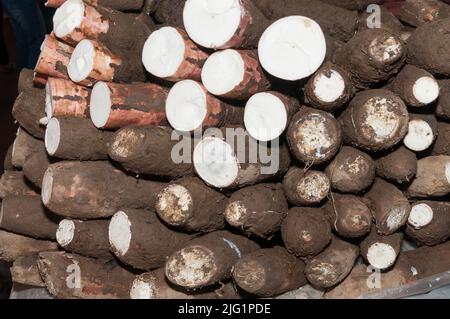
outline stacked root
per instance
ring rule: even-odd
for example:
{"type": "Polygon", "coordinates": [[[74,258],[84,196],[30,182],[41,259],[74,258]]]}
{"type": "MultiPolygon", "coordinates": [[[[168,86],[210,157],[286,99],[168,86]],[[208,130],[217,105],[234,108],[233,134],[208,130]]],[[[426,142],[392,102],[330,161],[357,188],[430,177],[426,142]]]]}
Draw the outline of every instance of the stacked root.
{"type": "Polygon", "coordinates": [[[246,0],[128,1],[106,0],[47,1],[46,6],[57,7],[53,31],[45,40],[35,70],[23,70],[19,82],[19,94],[12,112],[21,127],[5,161],[5,171],[0,180],[0,259],[10,263],[14,283],[46,288],[56,298],[122,298],[161,299],[268,297],[302,294],[306,284],[326,293],[327,298],[359,297],[418,282],[450,269],[450,143],[450,30],[449,5],[436,0],[408,0],[393,13],[380,7],[381,21],[374,29],[375,18],[365,10],[372,1],[246,0]],[[367,284],[373,271],[381,275],[382,286],[367,284]],[[404,239],[420,247],[406,253],[401,249],[404,239]]]}

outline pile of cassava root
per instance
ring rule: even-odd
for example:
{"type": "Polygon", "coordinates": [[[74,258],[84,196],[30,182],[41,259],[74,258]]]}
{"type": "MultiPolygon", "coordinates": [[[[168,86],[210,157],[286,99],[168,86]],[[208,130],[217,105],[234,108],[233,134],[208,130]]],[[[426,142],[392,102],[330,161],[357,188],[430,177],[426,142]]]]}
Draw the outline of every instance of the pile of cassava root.
{"type": "Polygon", "coordinates": [[[19,95],[11,112],[21,127],[5,161],[5,172],[1,178],[0,259],[11,263],[13,282],[45,288],[56,298],[223,298],[305,296],[313,290],[328,298],[368,297],[376,293],[425,282],[450,270],[450,29],[450,5],[438,0],[377,1],[373,0],[71,0],[48,0],[46,6],[57,7],[53,32],[45,38],[35,70],[22,70],[19,81],[19,95]],[[405,242],[414,243],[412,251],[401,249],[405,242]],[[240,150],[235,140],[245,140],[240,150]]]}

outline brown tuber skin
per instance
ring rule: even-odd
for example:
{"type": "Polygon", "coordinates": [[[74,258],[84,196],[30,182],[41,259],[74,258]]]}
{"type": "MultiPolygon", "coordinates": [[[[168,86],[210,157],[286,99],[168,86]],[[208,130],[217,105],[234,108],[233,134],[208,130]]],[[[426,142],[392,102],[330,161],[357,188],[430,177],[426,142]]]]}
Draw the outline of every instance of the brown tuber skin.
{"type": "Polygon", "coordinates": [[[288,251],[298,257],[307,257],[314,256],[321,252],[329,243],[332,237],[330,225],[326,219],[323,210],[320,208],[305,208],[295,207],[290,210],[288,215],[284,220],[281,227],[281,233],[283,241],[288,251]]]}
{"type": "Polygon", "coordinates": [[[42,190],[42,199],[45,206],[58,215],[78,219],[94,219],[112,216],[120,209],[127,208],[153,208],[156,201],[157,194],[163,187],[162,183],[135,178],[127,175],[107,162],[68,162],[51,164],[45,173],[42,190]]]}
{"type": "Polygon", "coordinates": [[[230,277],[233,267],[238,260],[244,256],[259,249],[259,245],[245,237],[233,234],[227,231],[216,231],[189,241],[185,247],[171,255],[168,259],[165,266],[165,271],[167,279],[174,284],[189,289],[194,289],[212,285],[230,277]]]}
{"type": "Polygon", "coordinates": [[[307,107],[303,107],[293,116],[287,132],[287,140],[291,151],[294,157],[298,160],[305,163],[320,164],[329,161],[338,151],[342,142],[342,132],[339,124],[333,116],[326,112],[307,107]]]}
{"type": "Polygon", "coordinates": [[[450,17],[450,6],[446,4],[441,1],[435,0],[405,0],[397,17],[403,22],[407,24],[412,26],[417,27],[426,23],[429,23],[439,19],[448,18],[450,17]]]}
{"type": "Polygon", "coordinates": [[[34,71],[30,69],[24,68],[20,71],[17,85],[17,89],[19,93],[21,93],[32,88],[34,88],[34,84],[33,80],[34,76],[34,71]]]}
{"type": "Polygon", "coordinates": [[[272,297],[298,288],[306,284],[306,279],[304,273],[305,266],[304,262],[291,255],[283,247],[276,247],[272,248],[260,249],[245,256],[236,263],[233,269],[233,279],[240,288],[249,293],[259,297],[272,297]]]}
{"type": "Polygon", "coordinates": [[[36,192],[30,187],[26,180],[23,171],[14,171],[6,170],[2,175],[0,179],[0,198],[2,199],[8,196],[37,196],[36,192]]]}
{"type": "Polygon", "coordinates": [[[407,198],[403,194],[397,187],[377,177],[372,187],[367,194],[363,197],[367,200],[368,206],[371,210],[376,223],[376,226],[379,232],[384,235],[389,235],[394,233],[405,224],[408,218],[411,208],[407,198]]]}
{"type": "Polygon", "coordinates": [[[58,226],[59,217],[51,214],[42,204],[40,196],[11,196],[3,199],[0,216],[0,227],[6,230],[35,238],[48,239],[55,239],[56,230],[58,226]]]}
{"type": "Polygon", "coordinates": [[[380,270],[384,270],[394,265],[398,255],[400,254],[402,241],[403,241],[403,232],[397,232],[390,235],[382,235],[378,233],[375,227],[372,227],[372,230],[368,236],[360,243],[361,255],[363,256],[364,260],[375,268],[380,270]],[[379,251],[372,256],[369,252],[369,249],[379,249],[380,245],[381,246],[393,253],[393,256],[388,256],[384,255],[379,251]],[[383,264],[378,264],[379,261],[375,258],[385,259],[389,257],[392,258],[388,262],[384,261],[383,264]]]}
{"type": "Polygon", "coordinates": [[[13,107],[12,112],[13,117],[17,120],[22,127],[35,137],[39,139],[43,139],[45,131],[45,126],[41,124],[40,120],[45,117],[44,109],[43,107],[45,104],[45,91],[41,89],[31,88],[21,93],[16,100],[13,107]]]}
{"type": "Polygon", "coordinates": [[[416,177],[408,188],[408,192],[409,196],[414,197],[423,198],[444,196],[450,193],[450,156],[441,155],[437,156],[431,156],[420,159],[417,164],[418,164],[416,177]]]}
{"type": "Polygon", "coordinates": [[[330,200],[325,204],[324,209],[326,216],[332,227],[340,236],[347,238],[358,238],[365,235],[370,231],[372,223],[372,214],[370,210],[361,198],[354,195],[348,195],[333,193],[330,200]]]}
{"type": "Polygon", "coordinates": [[[348,10],[355,10],[360,11],[364,9],[371,4],[382,4],[384,0],[322,0],[322,2],[331,4],[348,10]]]}
{"type": "Polygon", "coordinates": [[[330,244],[323,252],[309,260],[306,265],[305,273],[308,280],[314,287],[321,288],[329,288],[341,282],[351,271],[356,260],[359,255],[359,248],[356,246],[340,239],[336,237],[333,237],[330,244]]]}
{"type": "Polygon", "coordinates": [[[352,147],[344,146],[328,166],[325,171],[330,180],[332,188],[344,193],[357,193],[362,191],[371,185],[375,177],[375,163],[369,155],[352,147]]]}
{"type": "Polygon", "coordinates": [[[254,236],[266,239],[271,239],[280,228],[283,220],[287,214],[288,210],[288,204],[281,188],[281,184],[258,184],[256,185],[247,187],[234,192],[228,201],[228,204],[225,210],[225,217],[229,225],[238,229],[245,234],[249,236],[254,236]]]}
{"type": "Polygon", "coordinates": [[[440,86],[440,95],[437,102],[436,111],[436,115],[439,119],[446,120],[450,120],[450,80],[440,80],[442,81],[438,81],[438,82],[440,86]]]}
{"type": "Polygon", "coordinates": [[[450,137],[450,124],[445,122],[438,122],[437,125],[437,132],[438,132],[436,140],[434,145],[433,146],[431,155],[445,155],[450,156],[450,143],[449,145],[450,137]]]}
{"type": "Polygon", "coordinates": [[[15,170],[14,166],[12,163],[12,153],[14,145],[12,144],[11,144],[8,149],[5,156],[3,163],[3,169],[6,171],[11,171],[15,170]]]}
{"type": "Polygon", "coordinates": [[[23,128],[18,128],[17,135],[14,142],[12,152],[12,164],[17,168],[22,168],[27,158],[31,155],[37,152],[45,151],[45,147],[44,142],[40,140],[35,138],[24,130],[23,128]]]}
{"type": "Polygon", "coordinates": [[[40,276],[37,264],[38,256],[37,254],[30,254],[22,256],[15,260],[11,268],[11,272],[12,282],[35,287],[45,287],[45,284],[40,276]]]}
{"type": "MultiPolygon", "coordinates": [[[[359,15],[358,29],[357,32],[373,28],[378,28],[386,30],[394,34],[401,35],[404,27],[398,18],[384,5],[379,7],[380,9],[379,14],[373,14],[378,12],[378,7],[375,11],[372,7],[371,10],[361,12],[359,15]]],[[[376,1],[368,0],[369,4],[375,4],[376,1]]],[[[379,2],[384,2],[380,0],[379,2]]]]}
{"type": "Polygon", "coordinates": [[[323,172],[312,170],[308,170],[297,167],[291,167],[284,177],[283,182],[283,190],[290,204],[298,206],[307,206],[317,204],[323,201],[329,193],[330,189],[330,182],[327,176],[323,172]]]}
{"type": "Polygon", "coordinates": [[[398,183],[398,184],[410,182],[416,174],[417,170],[417,157],[415,153],[409,150],[406,147],[402,146],[387,154],[383,155],[375,160],[376,170],[377,177],[378,176],[388,180],[398,183]]]}
{"type": "Polygon", "coordinates": [[[52,163],[56,161],[50,158],[45,150],[41,150],[38,152],[36,152],[28,156],[25,161],[22,168],[25,176],[28,181],[35,187],[39,189],[41,188],[44,175],[48,167],[52,163]]]}
{"type": "Polygon", "coordinates": [[[178,228],[185,231],[198,232],[208,232],[224,228],[225,224],[224,213],[227,199],[225,195],[207,186],[198,177],[185,177],[172,182],[159,192],[157,201],[155,207],[159,217],[167,224],[178,228]]]}

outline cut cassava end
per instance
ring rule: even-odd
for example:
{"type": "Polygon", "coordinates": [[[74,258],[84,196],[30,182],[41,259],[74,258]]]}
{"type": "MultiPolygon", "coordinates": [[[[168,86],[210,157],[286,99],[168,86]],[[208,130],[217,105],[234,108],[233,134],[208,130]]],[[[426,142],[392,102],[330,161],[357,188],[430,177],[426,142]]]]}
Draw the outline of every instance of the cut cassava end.
{"type": "Polygon", "coordinates": [[[49,292],[54,296],[61,299],[128,299],[131,286],[134,279],[134,275],[124,269],[114,261],[89,258],[73,254],[62,252],[43,252],[39,254],[38,266],[40,274],[44,281],[49,292]]]}
{"type": "Polygon", "coordinates": [[[450,58],[450,51],[446,49],[450,41],[450,35],[448,31],[450,28],[450,18],[440,19],[434,22],[426,23],[416,29],[415,30],[407,41],[408,55],[408,62],[426,70],[435,75],[440,75],[446,77],[450,76],[450,65],[448,61],[450,58]]]}
{"type": "Polygon", "coordinates": [[[185,245],[194,235],[176,232],[168,228],[161,222],[153,211],[128,209],[126,210],[118,211],[112,218],[109,225],[109,241],[113,252],[123,262],[136,268],[145,270],[158,268],[163,266],[168,256],[185,245]]]}
{"type": "Polygon", "coordinates": [[[274,91],[255,93],[246,103],[244,114],[244,122],[246,129],[254,139],[265,142],[274,140],[282,135],[286,130],[293,116],[297,111],[299,107],[297,100],[293,98],[274,91]]]}
{"type": "Polygon", "coordinates": [[[326,51],[326,44],[325,37],[319,25],[312,19],[302,16],[289,16],[276,21],[264,31],[258,45],[258,54],[262,67],[270,74],[280,79],[293,81],[302,79],[307,77],[314,73],[320,66],[325,59],[326,51]]]}
{"type": "Polygon", "coordinates": [[[332,237],[330,224],[328,222],[325,217],[324,211],[320,208],[295,207],[290,210],[288,215],[284,220],[281,227],[281,233],[283,241],[288,251],[298,257],[307,257],[314,256],[321,252],[329,243],[332,237]]]}
{"type": "Polygon", "coordinates": [[[112,258],[108,235],[108,231],[109,221],[105,220],[82,221],[76,220],[64,219],[59,224],[56,234],[56,239],[58,243],[64,250],[89,257],[100,258],[112,258]]]}
{"type": "Polygon", "coordinates": [[[337,237],[333,237],[330,244],[323,252],[309,260],[306,265],[305,271],[306,277],[313,286],[319,288],[329,288],[344,280],[351,271],[359,254],[359,247],[342,240],[337,237]]]}
{"type": "Polygon", "coordinates": [[[39,150],[41,151],[30,154],[26,159],[23,165],[22,169],[25,176],[27,180],[33,184],[36,188],[40,189],[42,185],[42,182],[45,172],[50,164],[56,160],[51,159],[45,150],[39,150]]]}
{"type": "Polygon", "coordinates": [[[361,198],[354,195],[348,195],[333,193],[330,200],[325,204],[324,209],[326,216],[334,230],[341,236],[348,238],[358,238],[365,235],[370,231],[373,217],[370,210],[361,198]]]}
{"type": "Polygon", "coordinates": [[[397,149],[391,152],[376,159],[375,163],[376,167],[376,174],[381,177],[385,179],[393,181],[397,183],[405,183],[409,182],[413,179],[416,174],[417,170],[417,157],[415,153],[409,150],[406,147],[402,146],[397,149]]]}
{"type": "Polygon", "coordinates": [[[231,276],[232,268],[239,259],[248,254],[259,249],[259,245],[243,236],[236,235],[227,231],[216,231],[189,241],[185,247],[173,253],[167,260],[165,267],[166,278],[173,284],[189,289],[194,289],[209,286],[228,278],[231,276]]]}
{"type": "Polygon", "coordinates": [[[371,209],[379,233],[386,235],[392,234],[404,225],[408,219],[411,208],[407,198],[403,194],[397,187],[377,177],[372,187],[365,196],[371,209]]]}
{"type": "MultiPolygon", "coordinates": [[[[193,166],[190,160],[184,162],[183,158],[177,158],[178,154],[175,154],[174,149],[177,145],[178,141],[172,138],[174,133],[172,129],[168,127],[148,126],[129,126],[121,129],[113,135],[109,149],[109,155],[111,159],[121,164],[123,167],[132,172],[150,175],[163,176],[174,178],[189,176],[194,174],[193,166]]],[[[190,138],[188,146],[192,146],[192,141],[190,138]]]]}
{"type": "Polygon", "coordinates": [[[127,175],[107,162],[100,161],[94,162],[69,162],[51,163],[44,176],[42,188],[42,200],[45,206],[55,213],[66,217],[80,219],[94,219],[112,216],[121,208],[153,208],[156,201],[156,196],[163,187],[162,183],[135,178],[127,175]],[[120,191],[124,189],[128,192],[120,191]]]}
{"type": "Polygon", "coordinates": [[[326,175],[319,171],[311,170],[307,170],[297,167],[291,167],[284,177],[283,182],[283,190],[288,200],[292,205],[301,206],[306,206],[321,203],[328,195],[331,187],[330,185],[330,181],[326,175]]]}
{"type": "Polygon", "coordinates": [[[421,107],[426,106],[434,102],[439,96],[439,84],[435,78],[428,72],[412,65],[406,65],[388,86],[392,91],[400,96],[404,100],[407,105],[414,107],[421,107]]]}
{"type": "Polygon", "coordinates": [[[14,283],[36,287],[45,287],[45,284],[40,276],[39,271],[37,266],[38,254],[29,254],[20,257],[15,260],[11,268],[11,278],[14,283]]]}
{"type": "Polygon", "coordinates": [[[344,146],[341,149],[333,160],[328,166],[325,171],[330,180],[332,187],[337,190],[344,193],[357,193],[365,189],[371,185],[375,177],[375,163],[369,155],[352,147],[344,146]]]}
{"type": "Polygon", "coordinates": [[[407,227],[405,232],[408,237],[420,244],[431,246],[443,243],[450,237],[450,205],[448,202],[434,201],[422,201],[414,204],[412,208],[407,227]]]}
{"type": "Polygon", "coordinates": [[[12,164],[17,168],[22,168],[24,164],[27,157],[37,152],[41,152],[45,147],[44,142],[40,140],[35,138],[24,130],[24,129],[19,127],[16,138],[13,145],[12,152],[12,164]]]}
{"type": "Polygon", "coordinates": [[[48,119],[59,116],[78,117],[84,118],[88,117],[88,113],[90,90],[82,86],[76,84],[69,80],[54,78],[49,78],[45,88],[46,89],[45,112],[48,119]]]}
{"type": "Polygon", "coordinates": [[[272,297],[298,288],[306,284],[306,279],[304,273],[305,266],[304,262],[289,253],[282,247],[261,249],[246,255],[237,262],[233,269],[233,279],[240,288],[253,295],[260,297],[272,297]]]}
{"type": "Polygon", "coordinates": [[[415,178],[408,188],[408,194],[413,197],[423,198],[444,196],[450,193],[450,156],[440,155],[438,156],[431,156],[420,159],[417,164],[417,173],[415,178]]]}
{"type": "Polygon", "coordinates": [[[302,107],[293,117],[287,131],[287,141],[291,151],[295,158],[300,161],[305,163],[320,164],[328,161],[335,156],[342,144],[342,135],[341,128],[337,120],[329,113],[307,107],[302,107]]]}
{"type": "Polygon", "coordinates": [[[216,98],[207,92],[203,85],[193,80],[184,80],[175,84],[170,90],[166,101],[165,108],[167,119],[172,127],[176,130],[184,132],[190,132],[202,127],[220,127],[232,124],[242,124],[244,109],[232,106],[225,103],[216,98]]]}
{"type": "Polygon", "coordinates": [[[249,50],[239,50],[227,49],[212,54],[206,61],[202,69],[201,76],[202,82],[206,88],[210,93],[224,98],[237,99],[246,99],[254,94],[258,92],[266,91],[271,86],[259,63],[257,53],[249,50]]]}
{"type": "Polygon", "coordinates": [[[20,257],[44,251],[54,251],[58,250],[58,246],[55,242],[43,240],[40,240],[12,233],[0,229],[0,260],[8,262],[13,262],[20,257]]]}
{"type": "Polygon", "coordinates": [[[288,204],[282,190],[281,185],[277,184],[257,184],[259,185],[250,186],[234,192],[228,201],[228,204],[225,210],[225,217],[229,225],[240,230],[247,235],[267,239],[271,239],[274,234],[279,231],[282,222],[288,211],[288,204]]]}
{"type": "Polygon", "coordinates": [[[208,232],[220,229],[225,226],[225,221],[224,214],[227,198],[220,193],[208,187],[199,179],[195,177],[185,177],[172,182],[161,191],[158,195],[158,199],[155,206],[159,217],[166,223],[186,231],[201,232],[208,232]]]}
{"type": "Polygon", "coordinates": [[[47,35],[41,47],[41,53],[39,57],[34,71],[39,74],[45,75],[57,78],[69,79],[67,67],[69,63],[71,55],[75,49],[73,47],[65,43],[58,41],[53,35],[47,35]]]}
{"type": "Polygon", "coordinates": [[[89,111],[91,120],[97,128],[104,129],[116,129],[130,125],[167,125],[167,122],[164,109],[168,93],[168,90],[155,84],[149,83],[118,84],[102,82],[99,82],[94,85],[90,99],[89,111]]]}
{"type": "Polygon", "coordinates": [[[442,1],[434,0],[405,0],[399,12],[398,17],[401,21],[407,24],[412,26],[417,27],[426,23],[429,23],[439,19],[448,18],[450,17],[450,6],[442,1]]]}
{"type": "Polygon", "coordinates": [[[136,276],[130,291],[130,295],[131,299],[238,299],[239,296],[232,282],[220,283],[216,286],[209,287],[205,289],[193,291],[188,291],[172,285],[166,278],[164,268],[159,268],[159,269],[136,276]]]}
{"type": "Polygon", "coordinates": [[[25,196],[32,195],[37,196],[36,192],[30,187],[26,180],[23,171],[17,171],[5,170],[0,179],[0,199],[10,196],[25,196]]]}
{"type": "Polygon", "coordinates": [[[19,94],[19,95],[14,103],[12,110],[12,115],[27,132],[31,134],[37,138],[42,139],[44,135],[45,129],[44,125],[41,124],[41,119],[45,117],[43,106],[45,102],[45,91],[41,89],[34,88],[30,88],[23,92],[19,94]]]}
{"type": "Polygon", "coordinates": [[[101,131],[96,129],[90,120],[85,118],[67,117],[56,118],[54,117],[48,123],[45,136],[45,144],[48,154],[55,157],[68,160],[99,160],[108,158],[108,148],[111,142],[113,134],[112,132],[101,131]]]}
{"type": "Polygon", "coordinates": [[[394,265],[400,252],[403,236],[403,232],[397,232],[390,235],[379,235],[375,227],[373,227],[371,232],[360,244],[361,254],[366,261],[373,267],[380,270],[386,270],[394,265]]]}
{"type": "Polygon", "coordinates": [[[341,124],[344,135],[344,142],[354,146],[372,151],[376,151],[390,148],[400,142],[407,133],[409,117],[407,109],[403,101],[396,95],[390,91],[381,89],[363,91],[357,94],[348,107],[340,116],[339,120],[341,124]]]}
{"type": "Polygon", "coordinates": [[[184,7],[183,16],[184,26],[190,38],[195,42],[203,47],[216,49],[237,48],[245,48],[256,47],[259,39],[261,35],[269,23],[264,15],[254,6],[252,1],[248,0],[199,1],[193,0],[187,0],[184,7]]]}
{"type": "Polygon", "coordinates": [[[308,81],[304,89],[306,101],[313,107],[327,111],[336,111],[346,104],[353,96],[355,92],[355,89],[346,70],[330,62],[326,62],[308,81]]]}
{"type": "Polygon", "coordinates": [[[408,132],[403,140],[404,145],[409,149],[415,152],[420,152],[430,148],[433,144],[438,134],[437,121],[435,116],[430,114],[413,114],[409,113],[409,119],[408,132]]]}
{"type": "Polygon", "coordinates": [[[209,55],[201,50],[196,44],[191,41],[183,29],[169,26],[165,26],[154,32],[149,36],[145,43],[142,53],[142,61],[147,71],[156,76],[171,81],[178,81],[186,79],[190,79],[199,81],[201,77],[202,67],[209,55]]]}
{"type": "Polygon", "coordinates": [[[399,71],[403,65],[405,60],[405,50],[403,42],[397,35],[386,30],[374,28],[359,32],[339,50],[337,50],[333,59],[335,63],[347,69],[354,84],[358,88],[362,89],[370,87],[376,84],[387,80],[399,71]]]}

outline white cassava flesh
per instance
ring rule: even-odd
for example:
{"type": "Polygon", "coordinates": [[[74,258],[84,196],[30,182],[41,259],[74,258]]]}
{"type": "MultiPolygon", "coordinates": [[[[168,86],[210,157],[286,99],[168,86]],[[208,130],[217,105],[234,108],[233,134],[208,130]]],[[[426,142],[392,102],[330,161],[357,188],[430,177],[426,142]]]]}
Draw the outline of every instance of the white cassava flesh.
{"type": "Polygon", "coordinates": [[[254,94],[250,99],[249,99],[245,107],[244,118],[245,127],[249,134],[255,139],[261,141],[270,141],[279,137],[283,132],[287,126],[288,114],[282,100],[273,94],[265,92],[254,94]]]}
{"type": "Polygon", "coordinates": [[[343,95],[345,88],[345,81],[341,74],[335,70],[331,70],[329,75],[322,73],[320,73],[315,77],[313,82],[314,86],[314,93],[317,98],[321,101],[327,103],[331,103],[339,99],[343,95]]]}
{"type": "Polygon", "coordinates": [[[249,213],[247,209],[243,203],[239,201],[235,201],[228,204],[225,211],[225,216],[226,220],[231,226],[235,227],[239,227],[243,225],[243,221],[245,220],[245,216],[249,213]]]}
{"type": "Polygon", "coordinates": [[[418,119],[414,119],[409,121],[408,132],[404,139],[404,143],[406,147],[413,151],[418,152],[423,151],[429,148],[433,144],[434,140],[434,136],[433,131],[430,125],[426,121],[418,119]]]}
{"type": "Polygon", "coordinates": [[[326,44],[324,35],[319,25],[313,20],[309,18],[301,16],[289,16],[276,21],[272,25],[267,28],[260,39],[258,47],[258,53],[261,64],[266,71],[272,75],[281,79],[294,81],[308,77],[316,71],[325,59],[326,49],[326,44]]]}
{"type": "Polygon", "coordinates": [[[120,256],[124,256],[128,252],[130,245],[132,236],[131,231],[131,223],[126,213],[122,211],[118,211],[112,218],[109,225],[108,235],[111,246],[114,250],[114,252],[120,256]]]}
{"type": "Polygon", "coordinates": [[[412,207],[408,220],[408,223],[415,228],[418,229],[422,228],[428,225],[433,219],[433,212],[432,208],[428,205],[424,203],[420,203],[412,207]]]}
{"type": "Polygon", "coordinates": [[[53,116],[53,106],[52,91],[50,82],[49,80],[46,84],[45,88],[46,92],[45,105],[45,113],[48,119],[52,118],[53,116]]]}
{"type": "Polygon", "coordinates": [[[158,199],[156,205],[156,207],[160,217],[166,222],[172,225],[178,225],[186,220],[186,218],[192,208],[193,204],[193,199],[191,194],[188,189],[181,185],[175,184],[171,184],[164,188],[158,195],[158,199]]]}
{"type": "Polygon", "coordinates": [[[373,138],[378,142],[382,142],[390,139],[396,134],[398,129],[400,125],[400,119],[394,112],[390,110],[390,103],[391,101],[383,97],[375,97],[368,100],[365,106],[367,110],[367,113],[363,128],[366,132],[366,135],[369,136],[373,135],[373,138]]]}
{"type": "Polygon", "coordinates": [[[395,37],[389,37],[385,39],[383,38],[375,38],[372,42],[369,47],[369,52],[372,57],[376,60],[383,63],[393,63],[397,61],[402,57],[403,51],[403,46],[401,42],[395,37]]]}
{"type": "Polygon", "coordinates": [[[56,237],[57,241],[60,246],[65,247],[71,243],[73,239],[75,231],[75,225],[73,221],[67,219],[63,219],[59,224],[59,226],[56,233],[56,237]]]}
{"type": "Polygon", "coordinates": [[[175,74],[182,63],[184,59],[185,51],[185,45],[184,40],[176,28],[167,26],[153,32],[146,41],[142,53],[142,61],[147,71],[152,74],[158,77],[163,78],[169,77],[175,74]]]}
{"type": "Polygon", "coordinates": [[[59,122],[57,118],[51,118],[48,123],[46,128],[45,135],[45,146],[47,151],[50,156],[54,155],[58,149],[60,141],[61,135],[61,131],[59,122]]]}
{"type": "Polygon", "coordinates": [[[43,178],[42,187],[41,198],[42,196],[42,202],[46,205],[50,203],[52,193],[53,189],[53,170],[50,166],[46,171],[43,178]]]}
{"type": "Polygon", "coordinates": [[[106,83],[100,81],[95,84],[92,90],[89,107],[90,117],[94,125],[98,128],[103,128],[106,124],[108,120],[111,110],[112,103],[111,98],[111,92],[109,88],[106,83]]]}
{"type": "Polygon", "coordinates": [[[438,82],[433,78],[429,76],[425,76],[418,79],[415,83],[413,87],[413,94],[417,101],[418,101],[424,105],[427,105],[435,101],[439,96],[439,91],[440,91],[438,82]]]}
{"type": "Polygon", "coordinates": [[[397,255],[393,247],[387,244],[383,243],[375,243],[369,247],[367,254],[367,258],[369,263],[375,268],[382,270],[386,269],[393,265],[397,257],[397,255]]]}
{"type": "Polygon", "coordinates": [[[139,278],[136,278],[133,282],[132,286],[130,290],[130,295],[131,299],[144,299],[142,300],[154,299],[155,296],[153,284],[149,282],[147,282],[139,278]]]}
{"type": "Polygon", "coordinates": [[[78,43],[74,50],[72,54],[67,68],[68,74],[71,80],[75,82],[80,82],[86,79],[89,75],[93,69],[94,63],[94,58],[96,53],[95,48],[91,41],[85,39],[78,43]]]}
{"type": "Polygon", "coordinates": [[[80,27],[82,21],[84,17],[85,6],[82,0],[68,0],[58,8],[55,13],[53,19],[55,37],[62,38],[69,34],[77,28],[80,27]]]}

